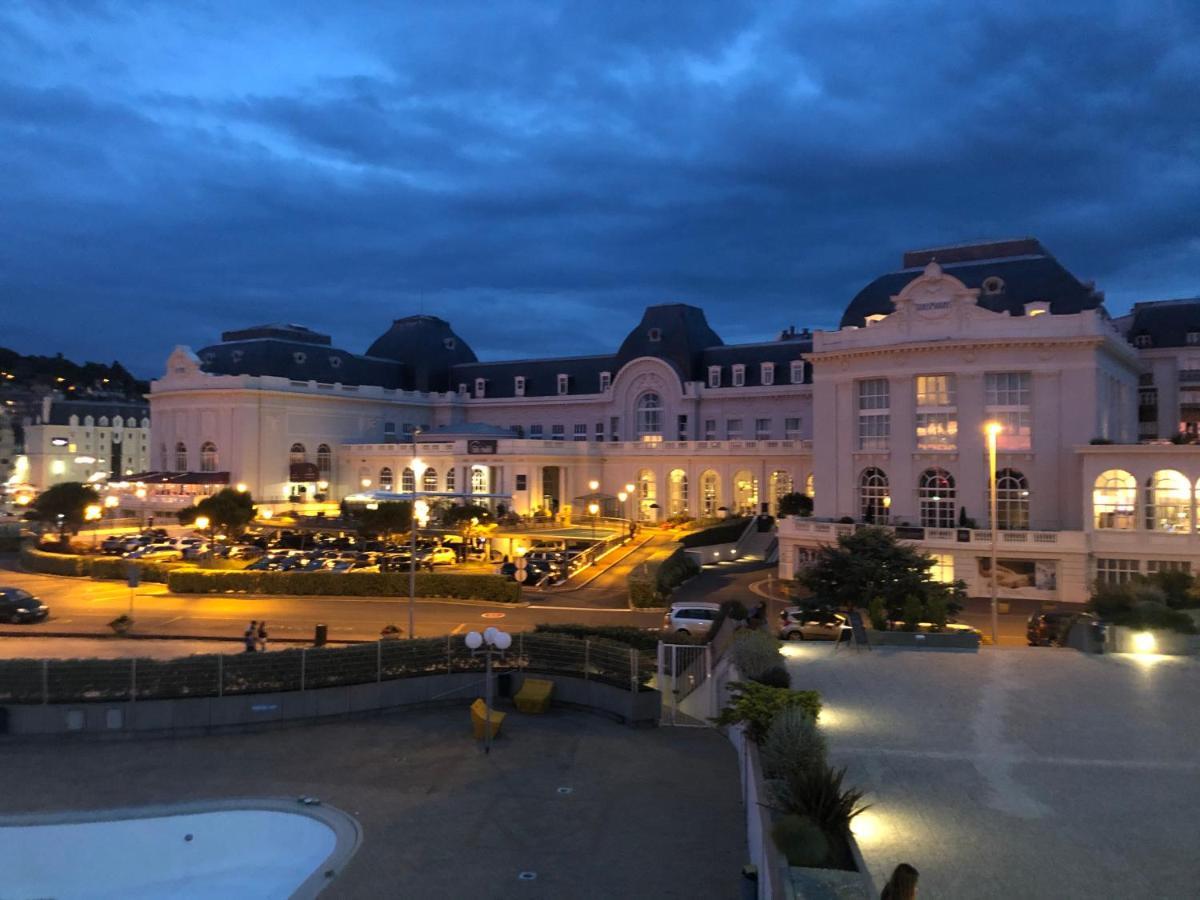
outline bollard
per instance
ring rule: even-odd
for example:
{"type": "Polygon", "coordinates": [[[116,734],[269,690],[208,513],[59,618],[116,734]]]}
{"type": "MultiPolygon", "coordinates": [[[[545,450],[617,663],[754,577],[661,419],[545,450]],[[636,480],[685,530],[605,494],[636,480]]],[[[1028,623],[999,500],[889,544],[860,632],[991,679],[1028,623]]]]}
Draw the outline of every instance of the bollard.
{"type": "Polygon", "coordinates": [[[314,646],[321,647],[325,645],[327,641],[327,634],[328,628],[326,624],[322,623],[315,624],[314,642],[314,646]]]}

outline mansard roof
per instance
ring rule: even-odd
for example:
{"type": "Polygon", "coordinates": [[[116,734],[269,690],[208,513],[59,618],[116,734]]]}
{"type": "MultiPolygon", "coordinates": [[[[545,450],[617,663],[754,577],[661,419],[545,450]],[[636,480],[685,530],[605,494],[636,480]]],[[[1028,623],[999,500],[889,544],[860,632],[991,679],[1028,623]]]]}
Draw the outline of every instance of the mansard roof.
{"type": "Polygon", "coordinates": [[[839,326],[864,326],[867,315],[889,314],[895,310],[891,298],[918,276],[930,261],[936,261],[946,273],[960,280],[969,288],[980,290],[978,305],[993,311],[1022,315],[1028,302],[1049,301],[1051,314],[1064,315],[1102,307],[1103,295],[1089,283],[1082,282],[1066,269],[1035,239],[1028,238],[910,251],[904,255],[902,269],[878,277],[855,296],[844,313],[839,326]]]}
{"type": "Polygon", "coordinates": [[[407,382],[406,387],[423,391],[446,391],[454,389],[450,370],[455,365],[477,361],[477,357],[469,345],[453,331],[449,323],[439,317],[428,315],[414,315],[395,320],[390,328],[372,343],[367,352],[367,356],[395,361],[403,365],[407,382]]]}
{"type": "Polygon", "coordinates": [[[1197,339],[1188,340],[1188,334],[1200,334],[1200,297],[1174,300],[1141,302],[1135,304],[1129,315],[1121,318],[1126,338],[1132,342],[1140,338],[1149,337],[1149,348],[1195,345],[1197,339]]]}
{"type": "MultiPolygon", "coordinates": [[[[202,370],[214,375],[242,375],[283,377],[294,380],[353,385],[373,385],[388,388],[407,388],[403,367],[393,361],[359,356],[321,343],[267,336],[227,341],[201,349],[198,353],[202,370]]],[[[232,334],[245,332],[225,332],[225,338],[232,334]]]]}

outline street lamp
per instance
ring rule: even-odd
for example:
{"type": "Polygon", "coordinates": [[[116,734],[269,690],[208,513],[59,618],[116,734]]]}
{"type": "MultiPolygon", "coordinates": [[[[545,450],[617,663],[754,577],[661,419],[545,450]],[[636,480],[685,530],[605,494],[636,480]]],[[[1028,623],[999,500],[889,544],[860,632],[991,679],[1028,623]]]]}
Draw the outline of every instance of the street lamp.
{"type": "Polygon", "coordinates": [[[215,525],[209,517],[201,515],[195,519],[194,524],[197,530],[209,529],[209,542],[207,555],[211,558],[213,555],[213,545],[214,537],[213,532],[215,525]]]}
{"type": "Polygon", "coordinates": [[[474,657],[477,653],[484,653],[486,661],[485,686],[485,754],[490,752],[492,737],[492,666],[493,656],[503,657],[505,651],[511,646],[512,636],[508,633],[490,626],[481,634],[475,631],[468,632],[464,641],[474,657]]]}
{"type": "Polygon", "coordinates": [[[596,517],[599,511],[599,504],[594,501],[589,503],[587,508],[592,518],[592,540],[595,541],[596,535],[596,517]]]}
{"type": "Polygon", "coordinates": [[[998,609],[997,586],[997,465],[996,461],[997,447],[997,437],[1003,430],[1003,424],[994,421],[986,423],[984,427],[987,436],[989,476],[990,518],[990,564],[991,624],[993,646],[998,646],[998,609]]]}
{"type": "Polygon", "coordinates": [[[370,487],[372,482],[370,478],[363,478],[361,481],[361,485],[364,490],[370,487]]]}
{"type": "Polygon", "coordinates": [[[413,474],[413,491],[410,500],[410,523],[411,527],[410,546],[410,562],[408,628],[409,639],[415,639],[415,586],[416,564],[417,530],[418,525],[416,511],[417,491],[422,482],[424,466],[417,456],[417,438],[421,432],[419,428],[414,428],[412,435],[412,460],[411,467],[413,474]]]}
{"type": "Polygon", "coordinates": [[[631,501],[631,507],[627,511],[627,517],[629,522],[631,538],[633,531],[633,520],[632,499],[635,494],[635,483],[627,483],[625,486],[625,491],[626,495],[631,501]]]}
{"type": "Polygon", "coordinates": [[[588,482],[589,491],[596,492],[601,484],[598,480],[593,479],[588,482]]]}

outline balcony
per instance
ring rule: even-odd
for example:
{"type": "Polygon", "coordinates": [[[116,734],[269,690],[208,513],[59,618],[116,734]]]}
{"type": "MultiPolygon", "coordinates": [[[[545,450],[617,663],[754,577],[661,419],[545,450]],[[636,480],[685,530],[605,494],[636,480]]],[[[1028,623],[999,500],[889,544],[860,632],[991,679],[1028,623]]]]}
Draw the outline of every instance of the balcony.
{"type": "MultiPolygon", "coordinates": [[[[997,548],[1007,552],[1019,549],[1026,552],[1069,551],[1085,552],[1086,546],[1085,533],[1078,531],[1029,531],[1005,530],[997,532],[997,548]]],[[[927,528],[916,526],[879,526],[895,534],[899,539],[914,542],[929,548],[950,548],[968,545],[991,549],[992,532],[987,529],[927,528]]],[[[861,524],[851,524],[821,521],[809,518],[791,517],[779,522],[780,536],[808,537],[830,542],[843,535],[848,535],[865,526],[861,524]]]]}

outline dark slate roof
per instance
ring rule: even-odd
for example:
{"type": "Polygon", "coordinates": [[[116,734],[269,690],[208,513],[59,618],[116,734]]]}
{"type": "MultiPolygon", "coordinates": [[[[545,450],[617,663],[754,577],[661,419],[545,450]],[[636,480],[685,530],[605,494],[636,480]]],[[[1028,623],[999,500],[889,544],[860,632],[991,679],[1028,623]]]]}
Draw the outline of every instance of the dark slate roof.
{"type": "Polygon", "coordinates": [[[473,363],[455,366],[452,371],[455,391],[459,384],[466,384],[468,392],[473,395],[476,378],[483,378],[487,380],[485,396],[489,398],[515,398],[515,376],[523,376],[526,380],[524,397],[541,397],[558,395],[557,382],[559,373],[568,375],[568,394],[594,394],[599,392],[600,372],[609,371],[614,378],[618,369],[613,355],[594,356],[500,361],[487,363],[473,363]]]}
{"type": "Polygon", "coordinates": [[[330,346],[331,342],[330,336],[321,334],[300,325],[279,323],[270,323],[222,333],[222,341],[227,342],[263,338],[274,338],[299,342],[330,346]]]}
{"type": "Polygon", "coordinates": [[[477,358],[471,347],[454,332],[446,321],[435,316],[417,315],[395,320],[390,329],[373,342],[366,355],[402,363],[407,388],[425,391],[444,391],[456,389],[456,384],[451,383],[451,368],[459,364],[475,362],[477,358]]]}
{"type": "Polygon", "coordinates": [[[407,388],[402,367],[393,361],[359,356],[339,349],[308,342],[269,338],[259,338],[226,342],[201,349],[198,354],[203,371],[217,375],[264,375],[288,378],[293,380],[354,385],[375,385],[387,388],[407,388]]]}
{"type": "Polygon", "coordinates": [[[685,304],[665,304],[647,307],[639,324],[626,336],[615,357],[614,372],[634,359],[645,356],[662,359],[676,369],[683,380],[699,380],[703,378],[702,351],[723,344],[722,338],[708,325],[703,309],[685,304]]]}
{"type": "Polygon", "coordinates": [[[68,425],[70,416],[76,415],[81,424],[89,414],[97,423],[103,415],[110,420],[119,415],[127,422],[131,418],[136,420],[140,426],[141,418],[149,418],[150,412],[148,404],[121,402],[54,400],[51,405],[49,424],[58,425],[68,425]]]}
{"type": "Polygon", "coordinates": [[[1140,336],[1150,336],[1150,347],[1176,347],[1188,345],[1187,338],[1188,333],[1200,333],[1200,297],[1162,301],[1140,302],[1135,304],[1130,314],[1122,319],[1127,339],[1132,343],[1140,336]]]}
{"type": "Polygon", "coordinates": [[[918,276],[929,261],[936,260],[947,273],[962,281],[969,288],[982,289],[985,280],[994,276],[1002,280],[1003,287],[996,293],[980,293],[978,305],[993,311],[1022,316],[1026,302],[1049,301],[1051,314],[1071,314],[1102,307],[1103,297],[1092,285],[1082,282],[1068,271],[1035,240],[1025,239],[908,252],[903,260],[907,268],[878,277],[858,293],[848,306],[839,326],[864,326],[866,315],[889,314],[895,310],[891,298],[918,276]]]}
{"type": "MultiPolygon", "coordinates": [[[[790,363],[812,350],[811,334],[805,339],[780,340],[767,343],[728,345],[706,349],[702,354],[703,380],[707,381],[709,367],[718,365],[722,367],[721,388],[732,387],[732,366],[738,364],[745,365],[745,387],[761,386],[761,364],[765,362],[775,363],[774,385],[790,384],[790,363]]],[[[805,362],[804,383],[811,383],[811,365],[805,362]]]]}

